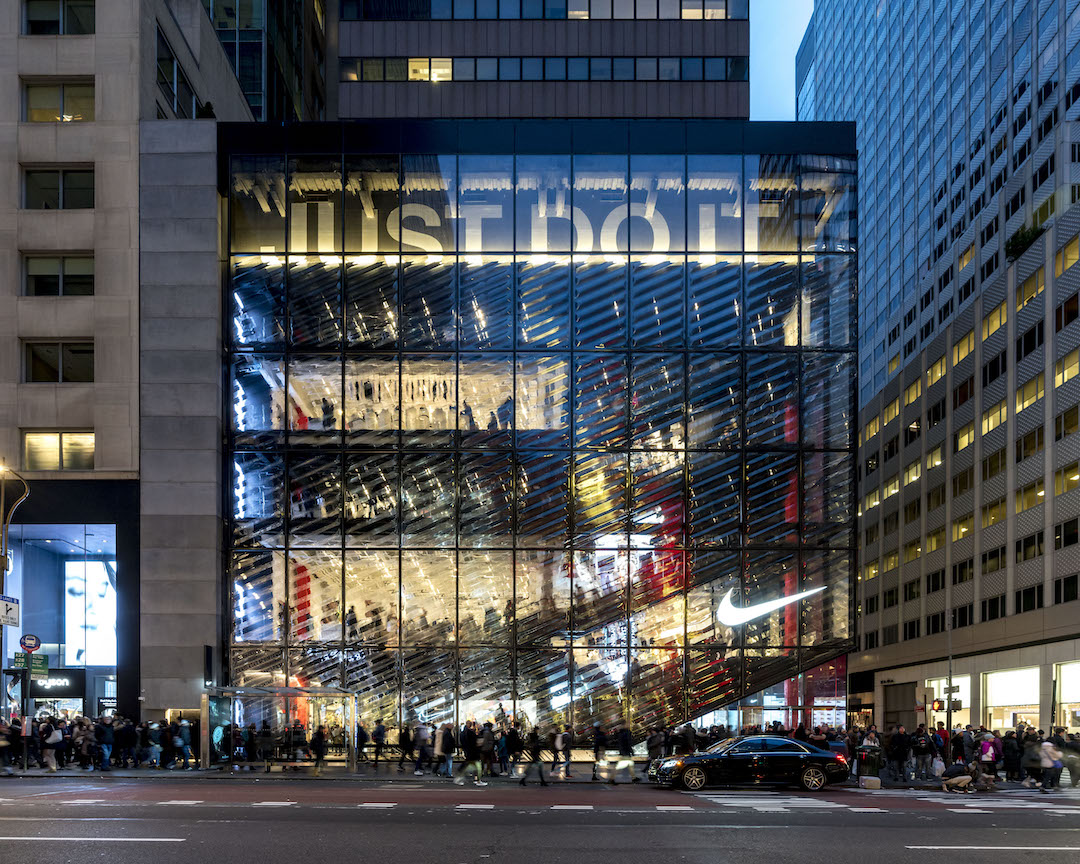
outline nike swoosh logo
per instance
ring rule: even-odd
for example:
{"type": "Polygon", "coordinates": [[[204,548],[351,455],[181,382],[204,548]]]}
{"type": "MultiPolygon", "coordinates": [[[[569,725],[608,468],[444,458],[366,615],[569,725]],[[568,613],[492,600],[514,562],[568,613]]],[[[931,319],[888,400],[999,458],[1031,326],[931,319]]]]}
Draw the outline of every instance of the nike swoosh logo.
{"type": "Polygon", "coordinates": [[[722,600],[716,614],[720,623],[730,627],[735,627],[764,616],[778,609],[825,590],[824,586],[789,596],[743,608],[736,608],[730,601],[735,588],[730,589],[722,600]]]}

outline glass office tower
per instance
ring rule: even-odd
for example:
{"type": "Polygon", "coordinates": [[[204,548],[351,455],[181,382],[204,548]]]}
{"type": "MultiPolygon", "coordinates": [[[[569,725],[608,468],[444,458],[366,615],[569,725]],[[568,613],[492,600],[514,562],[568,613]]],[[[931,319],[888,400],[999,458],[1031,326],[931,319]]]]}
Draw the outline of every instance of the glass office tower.
{"type": "Polygon", "coordinates": [[[222,124],[220,148],[229,212],[226,334],[230,674],[233,685],[339,686],[359,695],[361,719],[441,722],[509,716],[540,724],[631,723],[635,732],[708,714],[835,659],[851,648],[854,571],[854,458],[856,246],[854,136],[849,124],[813,124],[418,121],[276,130],[222,124]],[[716,617],[724,597],[747,607],[816,588],[824,590],[732,629],[716,617]]]}

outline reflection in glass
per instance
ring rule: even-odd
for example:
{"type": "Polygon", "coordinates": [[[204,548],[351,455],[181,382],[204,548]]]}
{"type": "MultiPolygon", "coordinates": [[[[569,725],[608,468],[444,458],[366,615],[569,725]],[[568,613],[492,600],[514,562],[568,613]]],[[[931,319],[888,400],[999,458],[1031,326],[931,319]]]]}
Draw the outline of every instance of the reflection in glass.
{"type": "Polygon", "coordinates": [[[230,247],[233,253],[278,254],[285,252],[286,209],[285,166],[283,158],[270,156],[234,157],[232,161],[232,178],[230,188],[230,247]]]}
{"type": "Polygon", "coordinates": [[[509,453],[490,452],[484,453],[463,452],[461,456],[459,481],[460,503],[459,545],[465,547],[479,547],[498,548],[511,546],[513,482],[513,469],[509,453]]]}
{"type": "Polygon", "coordinates": [[[346,320],[346,337],[349,347],[382,348],[394,345],[398,338],[398,266],[371,254],[346,257],[345,277],[346,281],[345,310],[346,320]]]}
{"type": "Polygon", "coordinates": [[[686,205],[683,157],[668,155],[658,156],[632,155],[630,161],[630,248],[635,251],[664,255],[670,252],[680,252],[685,249],[685,212],[686,205]]]}
{"type": "Polygon", "coordinates": [[[344,557],[344,637],[346,645],[365,644],[381,649],[398,644],[398,552],[384,551],[347,552],[344,557]]]}
{"type": "Polygon", "coordinates": [[[446,644],[456,640],[456,569],[454,552],[412,551],[402,555],[401,595],[402,601],[401,633],[403,645],[446,644]]]}
{"type": "Polygon", "coordinates": [[[342,635],[342,561],[341,554],[323,551],[293,550],[288,557],[289,580],[289,641],[294,643],[310,641],[327,642],[340,642],[342,635]]]}
{"type": "Polygon", "coordinates": [[[341,251],[341,216],[342,184],[341,163],[338,159],[315,157],[289,159],[289,253],[333,253],[341,251]]]}
{"type": "Polygon", "coordinates": [[[749,156],[744,159],[746,178],[745,250],[749,252],[789,252],[798,250],[798,206],[796,157],[784,155],[749,156]]]}
{"type": "Polygon", "coordinates": [[[353,253],[387,253],[397,255],[400,249],[399,169],[397,157],[370,157],[350,157],[345,164],[344,206],[345,210],[345,251],[353,253]]]}
{"type": "Polygon", "coordinates": [[[564,348],[569,346],[570,312],[570,274],[569,257],[552,257],[535,255],[517,263],[517,317],[518,348],[527,349],[564,348]]]}
{"type": "Polygon", "coordinates": [[[404,446],[448,446],[452,443],[457,425],[457,371],[454,355],[412,355],[403,358],[401,372],[401,424],[404,446]]]}
{"type": "Polygon", "coordinates": [[[683,354],[635,354],[632,361],[630,402],[632,446],[653,450],[681,449],[684,445],[684,385],[683,354]]]}
{"type": "Polygon", "coordinates": [[[285,605],[285,575],[284,556],[279,553],[234,553],[231,562],[231,574],[233,586],[233,641],[238,642],[269,642],[281,640],[285,605]]]}
{"type": "Polygon", "coordinates": [[[285,341],[285,295],[283,259],[270,255],[233,258],[232,263],[232,326],[230,330],[232,344],[238,347],[262,348],[279,346],[285,341]]]}
{"type": "Polygon", "coordinates": [[[742,225],[743,207],[742,156],[723,155],[689,155],[687,159],[687,210],[688,214],[687,249],[694,252],[712,253],[717,252],[740,252],[743,248],[742,225]]]}
{"type": "Polygon", "coordinates": [[[238,547],[284,547],[284,461],[280,454],[257,452],[235,452],[232,459],[232,509],[233,544],[238,547]]]}
{"type": "MultiPolygon", "coordinates": [[[[385,355],[363,355],[345,361],[345,423],[347,444],[351,447],[395,447],[398,443],[400,410],[398,396],[400,383],[397,358],[385,355]]],[[[404,392],[413,394],[412,365],[407,363],[405,367],[411,373],[404,392]]],[[[416,422],[416,414],[410,413],[410,417],[416,422]]]]}
{"type": "Polygon", "coordinates": [[[514,326],[513,311],[513,298],[514,266],[511,259],[485,259],[478,256],[469,256],[460,268],[460,348],[465,349],[506,349],[512,347],[514,326]]]}
{"type": "Polygon", "coordinates": [[[571,194],[570,185],[571,169],[569,156],[543,155],[518,155],[516,159],[517,181],[515,199],[516,247],[519,252],[530,252],[542,255],[552,252],[569,252],[571,248],[571,194]]]}
{"type": "Polygon", "coordinates": [[[688,261],[689,343],[693,348],[723,348],[740,346],[742,338],[741,326],[744,308],[742,296],[743,269],[742,258],[704,256],[688,261]]]}
{"type": "Polygon", "coordinates": [[[489,354],[461,354],[459,375],[460,427],[462,447],[511,447],[515,409],[513,394],[513,364],[510,355],[489,354]]]}
{"type": "Polygon", "coordinates": [[[257,355],[235,355],[232,362],[231,388],[232,392],[232,427],[235,445],[239,447],[253,446],[257,447],[281,441],[286,421],[284,396],[285,388],[285,372],[282,358],[277,356],[257,355]]]}
{"type": "Polygon", "coordinates": [[[685,312],[684,291],[685,266],[682,257],[647,256],[633,260],[631,271],[631,305],[632,309],[631,342],[633,347],[681,347],[684,343],[685,312]]]}
{"type": "Polygon", "coordinates": [[[345,544],[353,547],[397,545],[397,457],[392,454],[365,454],[361,456],[347,456],[345,468],[345,544]]]}

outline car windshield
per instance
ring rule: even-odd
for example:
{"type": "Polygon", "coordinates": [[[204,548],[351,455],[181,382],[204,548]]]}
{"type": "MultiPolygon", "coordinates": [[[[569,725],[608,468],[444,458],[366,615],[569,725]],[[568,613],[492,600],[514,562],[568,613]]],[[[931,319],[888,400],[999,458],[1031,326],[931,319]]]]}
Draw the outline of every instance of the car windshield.
{"type": "Polygon", "coordinates": [[[706,748],[703,752],[712,753],[723,751],[733,744],[738,739],[732,738],[727,738],[713,744],[706,748]]]}

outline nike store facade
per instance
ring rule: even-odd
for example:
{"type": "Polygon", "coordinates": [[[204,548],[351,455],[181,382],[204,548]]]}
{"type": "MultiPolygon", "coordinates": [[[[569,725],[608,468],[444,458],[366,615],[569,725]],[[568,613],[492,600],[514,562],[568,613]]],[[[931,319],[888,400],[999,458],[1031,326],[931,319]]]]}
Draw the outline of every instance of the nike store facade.
{"type": "Polygon", "coordinates": [[[855,567],[856,190],[854,130],[850,124],[758,124],[739,121],[386,121],[271,128],[236,123],[218,126],[219,190],[227,205],[223,357],[225,372],[225,646],[222,678],[234,686],[339,687],[359,695],[360,720],[454,722],[512,716],[531,724],[631,724],[636,739],[652,726],[684,722],[843,722],[847,650],[852,648],[855,567]]]}

